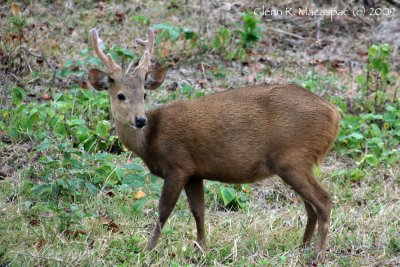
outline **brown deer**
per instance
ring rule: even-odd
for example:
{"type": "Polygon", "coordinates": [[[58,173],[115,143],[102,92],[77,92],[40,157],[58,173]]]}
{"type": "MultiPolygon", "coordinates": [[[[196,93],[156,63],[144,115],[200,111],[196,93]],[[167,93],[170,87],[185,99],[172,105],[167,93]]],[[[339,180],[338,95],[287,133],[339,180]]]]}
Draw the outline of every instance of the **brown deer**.
{"type": "Polygon", "coordinates": [[[97,31],[93,29],[91,33],[94,47],[97,54],[107,68],[107,72],[92,68],[89,73],[90,82],[96,90],[108,90],[110,98],[112,113],[115,120],[117,134],[124,145],[141,157],[152,173],[164,179],[164,183],[159,204],[159,218],[147,247],[148,252],[155,248],[162,229],[171,213],[183,189],[184,189],[197,226],[197,242],[205,247],[203,179],[215,180],[227,183],[252,183],[275,174],[279,176],[299,194],[303,200],[308,217],[302,245],[309,247],[317,222],[318,226],[315,256],[324,259],[332,202],[331,197],[314,178],[312,170],[314,164],[320,163],[336,138],[338,131],[339,114],[335,107],[318,96],[296,85],[264,85],[247,87],[211,94],[195,100],[180,100],[149,111],[144,110],[145,90],[155,89],[161,85],[166,75],[166,68],[155,68],[150,65],[154,42],[154,31],[149,28],[147,40],[135,40],[146,49],[139,63],[130,74],[123,73],[122,68],[116,64],[110,55],[105,55],[100,48],[97,31]]]}

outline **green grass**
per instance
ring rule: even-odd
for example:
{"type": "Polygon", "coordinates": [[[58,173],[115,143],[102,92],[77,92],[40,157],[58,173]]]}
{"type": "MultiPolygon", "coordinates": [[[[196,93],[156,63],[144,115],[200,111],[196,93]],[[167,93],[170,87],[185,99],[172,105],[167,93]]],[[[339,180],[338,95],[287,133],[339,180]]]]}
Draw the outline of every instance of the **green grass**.
{"type": "MultiPolygon", "coordinates": [[[[112,197],[104,193],[93,196],[86,192],[79,201],[61,200],[53,204],[25,191],[27,180],[21,173],[12,181],[2,181],[0,197],[1,204],[0,231],[7,234],[0,237],[2,262],[14,265],[40,265],[47,264],[112,265],[127,266],[143,264],[150,259],[156,265],[163,266],[168,265],[185,266],[210,265],[291,266],[298,264],[303,265],[311,258],[311,252],[298,249],[304,229],[306,219],[303,205],[295,201],[287,201],[295,196],[279,179],[272,179],[273,185],[255,185],[255,190],[260,190],[248,204],[249,208],[236,211],[224,211],[214,204],[211,196],[207,197],[208,208],[206,212],[206,224],[208,248],[202,252],[195,244],[195,224],[185,201],[185,197],[181,197],[173,214],[167,224],[156,250],[150,256],[146,253],[145,246],[156,218],[157,196],[153,196],[139,212],[132,207],[136,201],[133,192],[127,193],[114,190],[112,197]],[[108,225],[111,220],[117,225],[118,231],[114,233],[108,225]],[[276,199],[267,202],[261,195],[276,199]],[[37,225],[31,225],[33,221],[38,221],[37,225]],[[10,195],[15,197],[10,202],[10,195]]],[[[381,173],[370,170],[365,182],[355,188],[352,184],[339,186],[332,182],[327,172],[321,178],[322,182],[334,195],[334,203],[329,240],[329,251],[326,262],[327,266],[337,266],[389,265],[395,263],[399,254],[399,226],[397,217],[399,213],[399,188],[394,176],[389,175],[382,182],[381,173]]]]}

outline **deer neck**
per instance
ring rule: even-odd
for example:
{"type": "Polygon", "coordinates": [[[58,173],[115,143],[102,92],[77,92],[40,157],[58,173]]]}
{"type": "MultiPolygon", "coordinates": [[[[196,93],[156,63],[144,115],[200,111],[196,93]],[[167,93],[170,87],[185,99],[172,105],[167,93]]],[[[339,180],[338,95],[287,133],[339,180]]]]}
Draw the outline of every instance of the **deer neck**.
{"type": "Polygon", "coordinates": [[[148,142],[147,138],[151,129],[150,124],[141,129],[136,129],[117,120],[116,121],[116,128],[117,134],[120,140],[127,148],[135,153],[142,158],[146,157],[147,153],[148,142]]]}

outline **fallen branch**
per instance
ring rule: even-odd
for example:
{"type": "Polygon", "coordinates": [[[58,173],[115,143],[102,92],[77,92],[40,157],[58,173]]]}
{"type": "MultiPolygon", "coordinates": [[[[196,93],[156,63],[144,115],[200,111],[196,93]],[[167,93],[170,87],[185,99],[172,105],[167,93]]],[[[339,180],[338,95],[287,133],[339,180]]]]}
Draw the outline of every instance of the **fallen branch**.
{"type": "Polygon", "coordinates": [[[42,59],[51,69],[53,72],[53,74],[51,84],[54,85],[56,76],[57,70],[54,65],[50,63],[50,62],[47,58],[40,54],[37,54],[31,51],[25,47],[21,46],[20,49],[21,50],[25,51],[28,54],[36,58],[42,59]]]}
{"type": "Polygon", "coordinates": [[[295,37],[299,39],[305,40],[303,39],[308,39],[310,38],[306,38],[299,35],[288,32],[282,30],[269,27],[268,28],[268,29],[273,31],[276,32],[284,34],[295,37]]]}

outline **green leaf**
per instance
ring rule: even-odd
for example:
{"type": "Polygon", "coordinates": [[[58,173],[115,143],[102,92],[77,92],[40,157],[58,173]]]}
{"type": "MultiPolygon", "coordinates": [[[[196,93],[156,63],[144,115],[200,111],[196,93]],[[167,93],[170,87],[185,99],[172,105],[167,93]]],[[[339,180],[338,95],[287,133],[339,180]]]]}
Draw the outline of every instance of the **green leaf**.
{"type": "Polygon", "coordinates": [[[195,32],[190,29],[186,29],[186,27],[183,31],[184,35],[184,38],[187,40],[193,40],[197,39],[198,36],[196,32],[195,32]]]}
{"type": "Polygon", "coordinates": [[[136,174],[131,174],[127,176],[122,180],[122,184],[125,184],[132,187],[139,187],[144,186],[144,177],[140,175],[136,174]]]}
{"type": "Polygon", "coordinates": [[[181,32],[181,29],[177,27],[167,24],[157,24],[152,27],[156,30],[159,29],[167,31],[169,36],[172,41],[176,41],[179,37],[181,32]]]}
{"type": "Polygon", "coordinates": [[[240,47],[235,51],[235,54],[236,58],[242,61],[245,60],[246,56],[246,52],[245,49],[244,49],[240,47]]]}
{"type": "Polygon", "coordinates": [[[228,29],[223,26],[221,26],[218,31],[215,37],[214,42],[214,47],[218,50],[222,48],[227,46],[230,42],[232,37],[231,33],[228,29]]]}
{"type": "Polygon", "coordinates": [[[368,50],[368,56],[371,57],[375,57],[378,52],[379,49],[377,45],[372,45],[368,50]]]}
{"type": "Polygon", "coordinates": [[[170,36],[172,41],[176,41],[179,37],[180,35],[180,31],[179,29],[175,27],[170,27],[172,28],[168,29],[168,32],[170,36]]]}
{"type": "Polygon", "coordinates": [[[33,187],[32,190],[34,192],[40,196],[42,196],[50,194],[52,192],[52,188],[51,185],[47,184],[40,184],[33,187]]]}
{"type": "Polygon", "coordinates": [[[97,194],[98,190],[95,185],[91,184],[93,183],[85,182],[85,185],[89,192],[94,196],[98,195],[97,194]]]}
{"type": "Polygon", "coordinates": [[[376,114],[368,113],[366,114],[361,114],[360,117],[365,120],[379,120],[383,118],[384,117],[380,114],[376,114]]]}
{"type": "Polygon", "coordinates": [[[229,188],[224,186],[221,186],[220,189],[220,193],[225,206],[226,206],[233,201],[236,197],[236,192],[233,188],[229,188]]]}
{"type": "Polygon", "coordinates": [[[79,126],[83,126],[86,125],[86,121],[82,119],[71,119],[67,121],[67,125],[71,126],[71,127],[79,125],[79,126]]]}
{"type": "Polygon", "coordinates": [[[128,58],[134,59],[135,57],[134,53],[131,51],[127,49],[118,47],[117,48],[113,48],[114,51],[120,56],[124,56],[128,58]]]}
{"type": "Polygon", "coordinates": [[[109,121],[103,120],[98,123],[96,127],[96,133],[101,137],[105,138],[109,136],[109,130],[111,129],[111,125],[109,121]]]}
{"type": "Polygon", "coordinates": [[[62,78],[70,76],[82,77],[87,74],[86,73],[86,72],[82,70],[78,70],[64,69],[60,70],[62,71],[57,72],[57,76],[60,78],[62,78]]]}
{"type": "Polygon", "coordinates": [[[81,143],[87,140],[91,136],[90,131],[87,127],[81,126],[83,127],[78,128],[77,133],[76,131],[76,136],[79,143],[81,143]]]}
{"type": "Polygon", "coordinates": [[[100,67],[104,66],[103,65],[102,61],[97,57],[95,56],[91,57],[89,57],[86,61],[88,64],[93,65],[100,67]]]}
{"type": "Polygon", "coordinates": [[[26,99],[26,93],[24,89],[19,87],[14,87],[11,92],[12,98],[12,103],[15,105],[19,105],[22,101],[26,99]]]}
{"type": "Polygon", "coordinates": [[[364,137],[361,133],[355,132],[353,133],[352,133],[347,137],[352,138],[353,138],[357,140],[363,140],[364,138],[364,137]]]}
{"type": "Polygon", "coordinates": [[[137,164],[127,164],[123,165],[123,169],[124,168],[131,170],[134,170],[139,172],[143,172],[145,171],[143,167],[141,165],[137,164]]]}
{"type": "Polygon", "coordinates": [[[146,196],[144,197],[139,199],[135,201],[134,205],[133,203],[133,208],[135,212],[137,212],[141,210],[144,204],[148,201],[148,197],[146,196]]]}
{"type": "Polygon", "coordinates": [[[381,50],[385,52],[390,52],[390,50],[391,50],[389,45],[385,43],[386,44],[382,44],[381,46],[381,50]]]}
{"type": "Polygon", "coordinates": [[[371,166],[378,166],[380,164],[380,160],[374,155],[370,154],[368,154],[364,156],[364,159],[367,164],[371,166]]]}
{"type": "Polygon", "coordinates": [[[37,152],[38,151],[48,151],[51,147],[52,149],[53,144],[54,143],[52,143],[48,140],[43,141],[39,146],[36,147],[37,152]]]}

